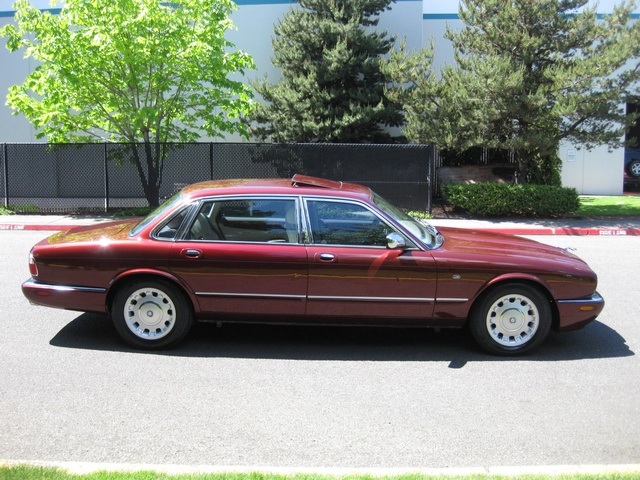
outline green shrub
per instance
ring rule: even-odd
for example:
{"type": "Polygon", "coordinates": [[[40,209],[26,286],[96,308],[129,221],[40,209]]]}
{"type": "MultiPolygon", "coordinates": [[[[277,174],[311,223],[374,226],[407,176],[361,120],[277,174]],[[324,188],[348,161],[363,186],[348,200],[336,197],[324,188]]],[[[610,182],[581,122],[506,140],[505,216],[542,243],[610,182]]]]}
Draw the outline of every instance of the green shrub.
{"type": "Polygon", "coordinates": [[[514,185],[499,183],[484,183],[482,184],[446,184],[442,188],[445,199],[456,209],[474,216],[491,217],[519,216],[524,217],[544,217],[573,214],[581,207],[576,189],[542,185],[514,185]]]}
{"type": "Polygon", "coordinates": [[[143,217],[148,215],[154,209],[151,207],[136,207],[132,208],[121,210],[114,213],[114,217],[136,217],[141,216],[143,217]]]}
{"type": "Polygon", "coordinates": [[[38,213],[39,209],[37,205],[29,204],[11,204],[10,207],[11,211],[15,213],[38,213]]]}
{"type": "Polygon", "coordinates": [[[426,211],[418,210],[412,210],[405,213],[409,214],[408,215],[418,220],[424,220],[433,218],[432,214],[426,211]]]}
{"type": "Polygon", "coordinates": [[[561,172],[562,162],[560,158],[557,154],[553,154],[543,157],[538,157],[530,164],[527,176],[527,183],[532,184],[549,185],[559,187],[562,185],[561,176],[561,172]]]}

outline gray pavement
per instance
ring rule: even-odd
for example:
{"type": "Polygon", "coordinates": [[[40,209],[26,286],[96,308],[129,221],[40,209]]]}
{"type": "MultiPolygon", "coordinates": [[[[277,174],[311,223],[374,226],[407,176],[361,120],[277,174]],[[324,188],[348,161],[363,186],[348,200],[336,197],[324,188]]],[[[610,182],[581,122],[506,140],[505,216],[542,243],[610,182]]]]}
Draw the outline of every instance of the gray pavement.
{"type": "MultiPolygon", "coordinates": [[[[492,475],[534,474],[538,475],[640,473],[637,436],[638,326],[634,313],[635,238],[545,238],[541,241],[559,246],[567,242],[599,273],[607,308],[598,322],[579,332],[554,335],[541,353],[517,360],[490,359],[474,351],[463,338],[450,332],[426,333],[417,339],[372,332],[355,335],[330,329],[306,334],[301,330],[235,328],[196,330],[184,349],[158,354],[142,354],[122,347],[108,324],[97,317],[27,305],[17,289],[27,270],[15,263],[45,232],[5,233],[3,239],[3,311],[0,368],[4,373],[0,402],[0,465],[33,464],[59,467],[78,474],[104,470],[153,470],[169,474],[229,472],[303,473],[345,476],[357,474],[398,475],[411,472],[435,475],[487,474],[492,475]]],[[[436,219],[432,223],[483,228],[638,228],[636,223],[570,223],[478,222],[455,219],[436,219]]],[[[66,225],[109,221],[110,217],[98,218],[29,216],[29,226],[54,230],[66,225]]]]}
{"type": "MultiPolygon", "coordinates": [[[[533,235],[596,235],[603,236],[632,235],[636,236],[640,235],[640,217],[620,217],[614,218],[579,219],[485,219],[441,218],[430,219],[428,222],[438,227],[442,226],[479,229],[483,230],[510,234],[533,235]]],[[[32,230],[55,231],[66,230],[75,226],[87,225],[114,220],[115,218],[109,215],[99,216],[53,215],[6,215],[0,217],[0,230],[32,230]]]]}

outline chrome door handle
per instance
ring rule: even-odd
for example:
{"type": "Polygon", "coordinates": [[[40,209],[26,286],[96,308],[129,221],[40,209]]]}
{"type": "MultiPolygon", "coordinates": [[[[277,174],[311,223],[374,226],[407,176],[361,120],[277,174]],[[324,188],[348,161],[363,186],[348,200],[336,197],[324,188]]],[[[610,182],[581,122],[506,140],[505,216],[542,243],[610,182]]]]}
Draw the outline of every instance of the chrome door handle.
{"type": "Polygon", "coordinates": [[[335,260],[335,255],[334,255],[330,253],[323,253],[319,254],[319,259],[322,261],[326,262],[330,262],[335,260]]]}
{"type": "Polygon", "coordinates": [[[202,251],[197,249],[186,249],[182,252],[185,257],[190,258],[200,258],[202,255],[202,251]]]}

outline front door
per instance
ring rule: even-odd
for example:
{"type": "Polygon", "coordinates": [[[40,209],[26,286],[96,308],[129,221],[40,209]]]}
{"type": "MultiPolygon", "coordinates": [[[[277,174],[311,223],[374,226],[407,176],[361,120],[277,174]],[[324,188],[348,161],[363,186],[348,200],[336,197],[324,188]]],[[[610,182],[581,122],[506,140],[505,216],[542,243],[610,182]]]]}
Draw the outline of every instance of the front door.
{"type": "Polygon", "coordinates": [[[377,323],[371,319],[386,317],[401,319],[414,319],[403,323],[414,323],[415,319],[428,318],[433,314],[437,281],[435,263],[430,253],[418,249],[412,250],[388,249],[386,236],[395,229],[366,206],[357,202],[310,199],[306,201],[310,227],[310,243],[308,247],[309,275],[307,314],[317,316],[359,317],[362,323],[377,323]]]}

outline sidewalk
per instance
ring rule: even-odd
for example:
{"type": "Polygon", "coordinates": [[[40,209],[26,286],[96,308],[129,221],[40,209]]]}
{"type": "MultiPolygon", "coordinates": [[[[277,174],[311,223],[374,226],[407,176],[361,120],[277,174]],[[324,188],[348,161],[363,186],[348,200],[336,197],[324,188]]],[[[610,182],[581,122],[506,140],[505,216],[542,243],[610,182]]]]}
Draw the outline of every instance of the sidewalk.
{"type": "MultiPolygon", "coordinates": [[[[587,219],[562,219],[558,220],[542,219],[479,220],[475,219],[447,218],[436,218],[427,221],[437,227],[445,226],[450,227],[469,228],[486,231],[504,233],[514,235],[559,235],[640,236],[640,217],[621,218],[610,218],[587,219]]],[[[51,231],[66,230],[75,226],[90,225],[115,220],[110,216],[28,215],[7,215],[0,217],[0,230],[51,231]]]]}
{"type": "Polygon", "coordinates": [[[572,236],[583,235],[610,236],[640,236],[640,218],[635,217],[621,218],[571,219],[496,219],[492,220],[464,219],[432,219],[428,222],[438,227],[442,226],[466,228],[513,235],[568,235],[572,236]]]}

